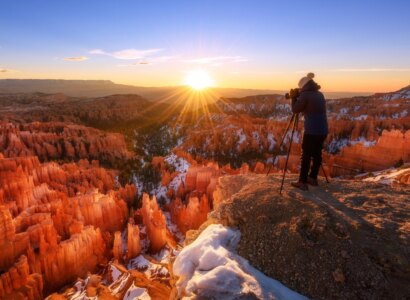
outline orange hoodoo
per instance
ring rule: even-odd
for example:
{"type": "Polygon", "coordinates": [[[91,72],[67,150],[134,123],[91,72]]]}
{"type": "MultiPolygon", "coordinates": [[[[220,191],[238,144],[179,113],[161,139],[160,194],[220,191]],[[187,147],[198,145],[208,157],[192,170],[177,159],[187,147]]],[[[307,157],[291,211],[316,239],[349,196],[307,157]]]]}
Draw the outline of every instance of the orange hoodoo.
{"type": "Polygon", "coordinates": [[[150,252],[156,253],[164,247],[166,243],[166,231],[167,233],[166,224],[166,220],[164,215],[162,211],[159,207],[157,202],[155,196],[150,200],[149,195],[144,193],[143,195],[141,213],[144,225],[146,226],[147,235],[150,242],[150,252]]]}

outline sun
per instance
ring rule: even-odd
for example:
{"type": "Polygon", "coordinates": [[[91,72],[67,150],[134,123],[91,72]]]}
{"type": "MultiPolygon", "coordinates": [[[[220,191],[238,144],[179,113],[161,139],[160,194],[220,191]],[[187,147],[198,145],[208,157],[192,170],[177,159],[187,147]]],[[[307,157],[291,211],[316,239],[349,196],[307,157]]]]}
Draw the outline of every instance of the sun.
{"type": "Polygon", "coordinates": [[[193,70],[188,72],[184,80],[184,83],[192,88],[192,89],[197,90],[202,90],[206,88],[212,87],[214,85],[214,81],[210,74],[207,71],[200,69],[196,70],[193,70]]]}

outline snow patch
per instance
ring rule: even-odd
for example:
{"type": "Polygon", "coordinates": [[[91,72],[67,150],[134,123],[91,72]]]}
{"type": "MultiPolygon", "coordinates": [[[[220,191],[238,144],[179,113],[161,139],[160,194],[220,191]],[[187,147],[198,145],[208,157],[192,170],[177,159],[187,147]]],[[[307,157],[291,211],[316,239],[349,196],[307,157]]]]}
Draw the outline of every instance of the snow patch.
{"type": "MultiPolygon", "coordinates": [[[[390,168],[390,169],[385,170],[377,172],[373,172],[373,176],[363,179],[363,181],[368,182],[375,182],[383,184],[390,185],[395,182],[398,177],[403,174],[410,172],[410,168],[404,168],[399,170],[399,169],[390,168]]],[[[366,173],[369,174],[371,173],[366,173]]]]}
{"type": "Polygon", "coordinates": [[[371,147],[375,145],[376,143],[376,141],[369,141],[365,139],[367,138],[365,138],[361,136],[362,137],[360,137],[356,140],[350,141],[350,145],[354,145],[360,143],[361,143],[366,147],[371,147]]]}
{"type": "Polygon", "coordinates": [[[141,300],[151,300],[151,298],[145,288],[141,288],[134,285],[134,283],[133,283],[126,292],[124,296],[123,300],[132,300],[136,299],[141,300]]]}
{"type": "Polygon", "coordinates": [[[169,276],[169,273],[166,267],[165,267],[160,264],[153,263],[147,260],[143,255],[140,255],[130,260],[127,267],[129,269],[135,269],[139,271],[144,273],[148,278],[156,277],[161,276],[159,277],[169,276]]]}
{"type": "Polygon", "coordinates": [[[240,129],[236,131],[236,133],[239,139],[237,143],[237,147],[239,148],[239,146],[247,140],[247,138],[243,130],[244,129],[240,129]]]}
{"type": "Polygon", "coordinates": [[[337,139],[335,138],[328,144],[327,149],[329,153],[334,154],[338,152],[343,148],[349,145],[349,139],[345,138],[337,139]]]}
{"type": "Polygon", "coordinates": [[[353,120],[366,120],[368,117],[368,115],[364,114],[361,115],[357,117],[354,117],[353,120]]]}
{"type": "Polygon", "coordinates": [[[269,145],[268,148],[269,146],[268,150],[270,151],[274,151],[273,150],[276,144],[276,141],[273,134],[272,133],[268,133],[267,137],[269,145]]]}
{"type": "Polygon", "coordinates": [[[179,295],[185,295],[187,299],[197,298],[230,299],[237,299],[242,295],[249,294],[253,294],[260,299],[308,299],[303,296],[289,289],[276,280],[268,277],[251,266],[247,260],[234,253],[236,246],[240,239],[240,231],[225,227],[219,224],[214,224],[207,227],[194,242],[184,248],[175,260],[173,267],[173,271],[179,278],[176,284],[179,295]]]}

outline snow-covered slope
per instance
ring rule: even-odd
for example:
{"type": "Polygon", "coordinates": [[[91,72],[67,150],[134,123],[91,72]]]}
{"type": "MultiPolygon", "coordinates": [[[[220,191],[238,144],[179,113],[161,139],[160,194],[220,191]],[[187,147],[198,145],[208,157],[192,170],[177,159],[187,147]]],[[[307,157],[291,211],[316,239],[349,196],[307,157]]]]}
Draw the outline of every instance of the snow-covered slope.
{"type": "Polygon", "coordinates": [[[236,246],[240,239],[240,231],[225,227],[219,224],[214,224],[207,227],[194,242],[183,249],[176,259],[173,266],[173,273],[179,277],[177,284],[179,296],[183,296],[183,299],[208,299],[209,297],[213,299],[237,299],[242,296],[255,296],[259,299],[308,299],[303,296],[289,289],[276,280],[268,277],[250,265],[249,262],[235,253],[236,246]]]}

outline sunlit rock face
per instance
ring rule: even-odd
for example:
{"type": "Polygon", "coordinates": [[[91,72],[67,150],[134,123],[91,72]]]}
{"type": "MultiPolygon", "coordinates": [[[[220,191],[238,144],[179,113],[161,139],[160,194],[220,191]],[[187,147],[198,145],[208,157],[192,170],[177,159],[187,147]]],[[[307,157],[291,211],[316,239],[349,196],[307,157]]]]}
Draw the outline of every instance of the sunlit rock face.
{"type": "MultiPolygon", "coordinates": [[[[0,249],[0,268],[5,272],[1,276],[0,295],[6,299],[18,295],[32,299],[42,299],[43,295],[95,270],[99,264],[107,262],[110,250],[108,246],[114,232],[122,230],[127,222],[128,216],[127,202],[132,204],[136,190],[133,185],[117,188],[115,181],[115,172],[99,167],[98,162],[81,160],[76,163],[58,164],[53,162],[41,163],[36,156],[5,158],[0,154],[0,249]]],[[[134,241],[133,253],[138,253],[138,241],[134,241]]],[[[132,238],[137,239],[134,228],[132,238]]]]}
{"type": "Polygon", "coordinates": [[[151,200],[148,194],[143,194],[142,203],[142,207],[140,210],[142,218],[143,223],[146,227],[147,236],[150,242],[150,252],[155,253],[162,249],[166,245],[167,239],[166,237],[167,233],[166,220],[163,212],[159,207],[155,197],[154,196],[151,200]]]}
{"type": "Polygon", "coordinates": [[[37,156],[42,161],[61,159],[63,160],[96,159],[105,163],[114,164],[116,160],[130,158],[131,154],[126,147],[123,135],[112,133],[106,133],[96,129],[79,125],[54,122],[43,123],[37,122],[20,125],[18,126],[11,123],[0,122],[0,150],[6,157],[27,156],[37,156]]]}
{"type": "Polygon", "coordinates": [[[137,256],[141,253],[141,249],[140,232],[138,225],[135,225],[131,223],[128,223],[127,228],[127,258],[130,259],[137,256]]]}
{"type": "Polygon", "coordinates": [[[171,202],[170,207],[170,211],[172,220],[178,227],[181,233],[185,234],[189,230],[193,229],[197,229],[207,220],[207,216],[210,210],[210,205],[208,202],[208,197],[204,194],[200,199],[197,197],[189,197],[187,204],[183,204],[180,198],[178,198],[171,202]]]}
{"type": "MultiPolygon", "coordinates": [[[[279,149],[279,145],[292,114],[288,101],[274,96],[267,96],[263,95],[234,99],[222,99],[216,104],[220,109],[211,110],[210,114],[202,116],[196,121],[195,126],[190,126],[186,132],[186,138],[179,148],[189,153],[198,161],[202,159],[213,160],[223,165],[231,162],[234,168],[238,168],[244,163],[248,163],[251,171],[255,173],[267,172],[266,165],[263,169],[259,162],[270,165],[274,159],[275,166],[270,171],[274,173],[283,170],[290,139],[290,132],[285,136],[283,148],[279,149]]],[[[367,97],[356,97],[344,99],[327,100],[329,132],[324,149],[324,169],[327,174],[333,176],[346,175],[353,175],[363,171],[370,171],[383,169],[392,166],[401,160],[408,161],[408,155],[406,151],[398,150],[403,143],[399,133],[387,134],[398,129],[404,137],[410,123],[410,89],[408,87],[396,92],[375,95],[367,97]],[[397,150],[387,152],[389,157],[384,164],[382,156],[376,157],[383,145],[387,140],[392,143],[398,142],[397,150]]],[[[300,119],[293,141],[287,168],[292,172],[299,172],[301,145],[303,130],[303,114],[300,119]]]]}
{"type": "Polygon", "coordinates": [[[394,130],[390,131],[384,130],[374,145],[368,146],[364,143],[358,143],[349,147],[343,148],[340,153],[329,158],[329,165],[333,174],[341,172],[346,168],[364,171],[375,171],[385,169],[393,166],[401,161],[404,162],[410,161],[410,130],[403,132],[399,130],[394,130]],[[342,171],[338,170],[339,166],[343,166],[342,171]]]}
{"type": "Polygon", "coordinates": [[[38,299],[43,299],[43,281],[42,276],[38,273],[30,274],[30,271],[28,262],[27,257],[23,255],[19,259],[10,269],[3,273],[0,277],[0,299],[27,299],[31,300],[38,299]]]}

